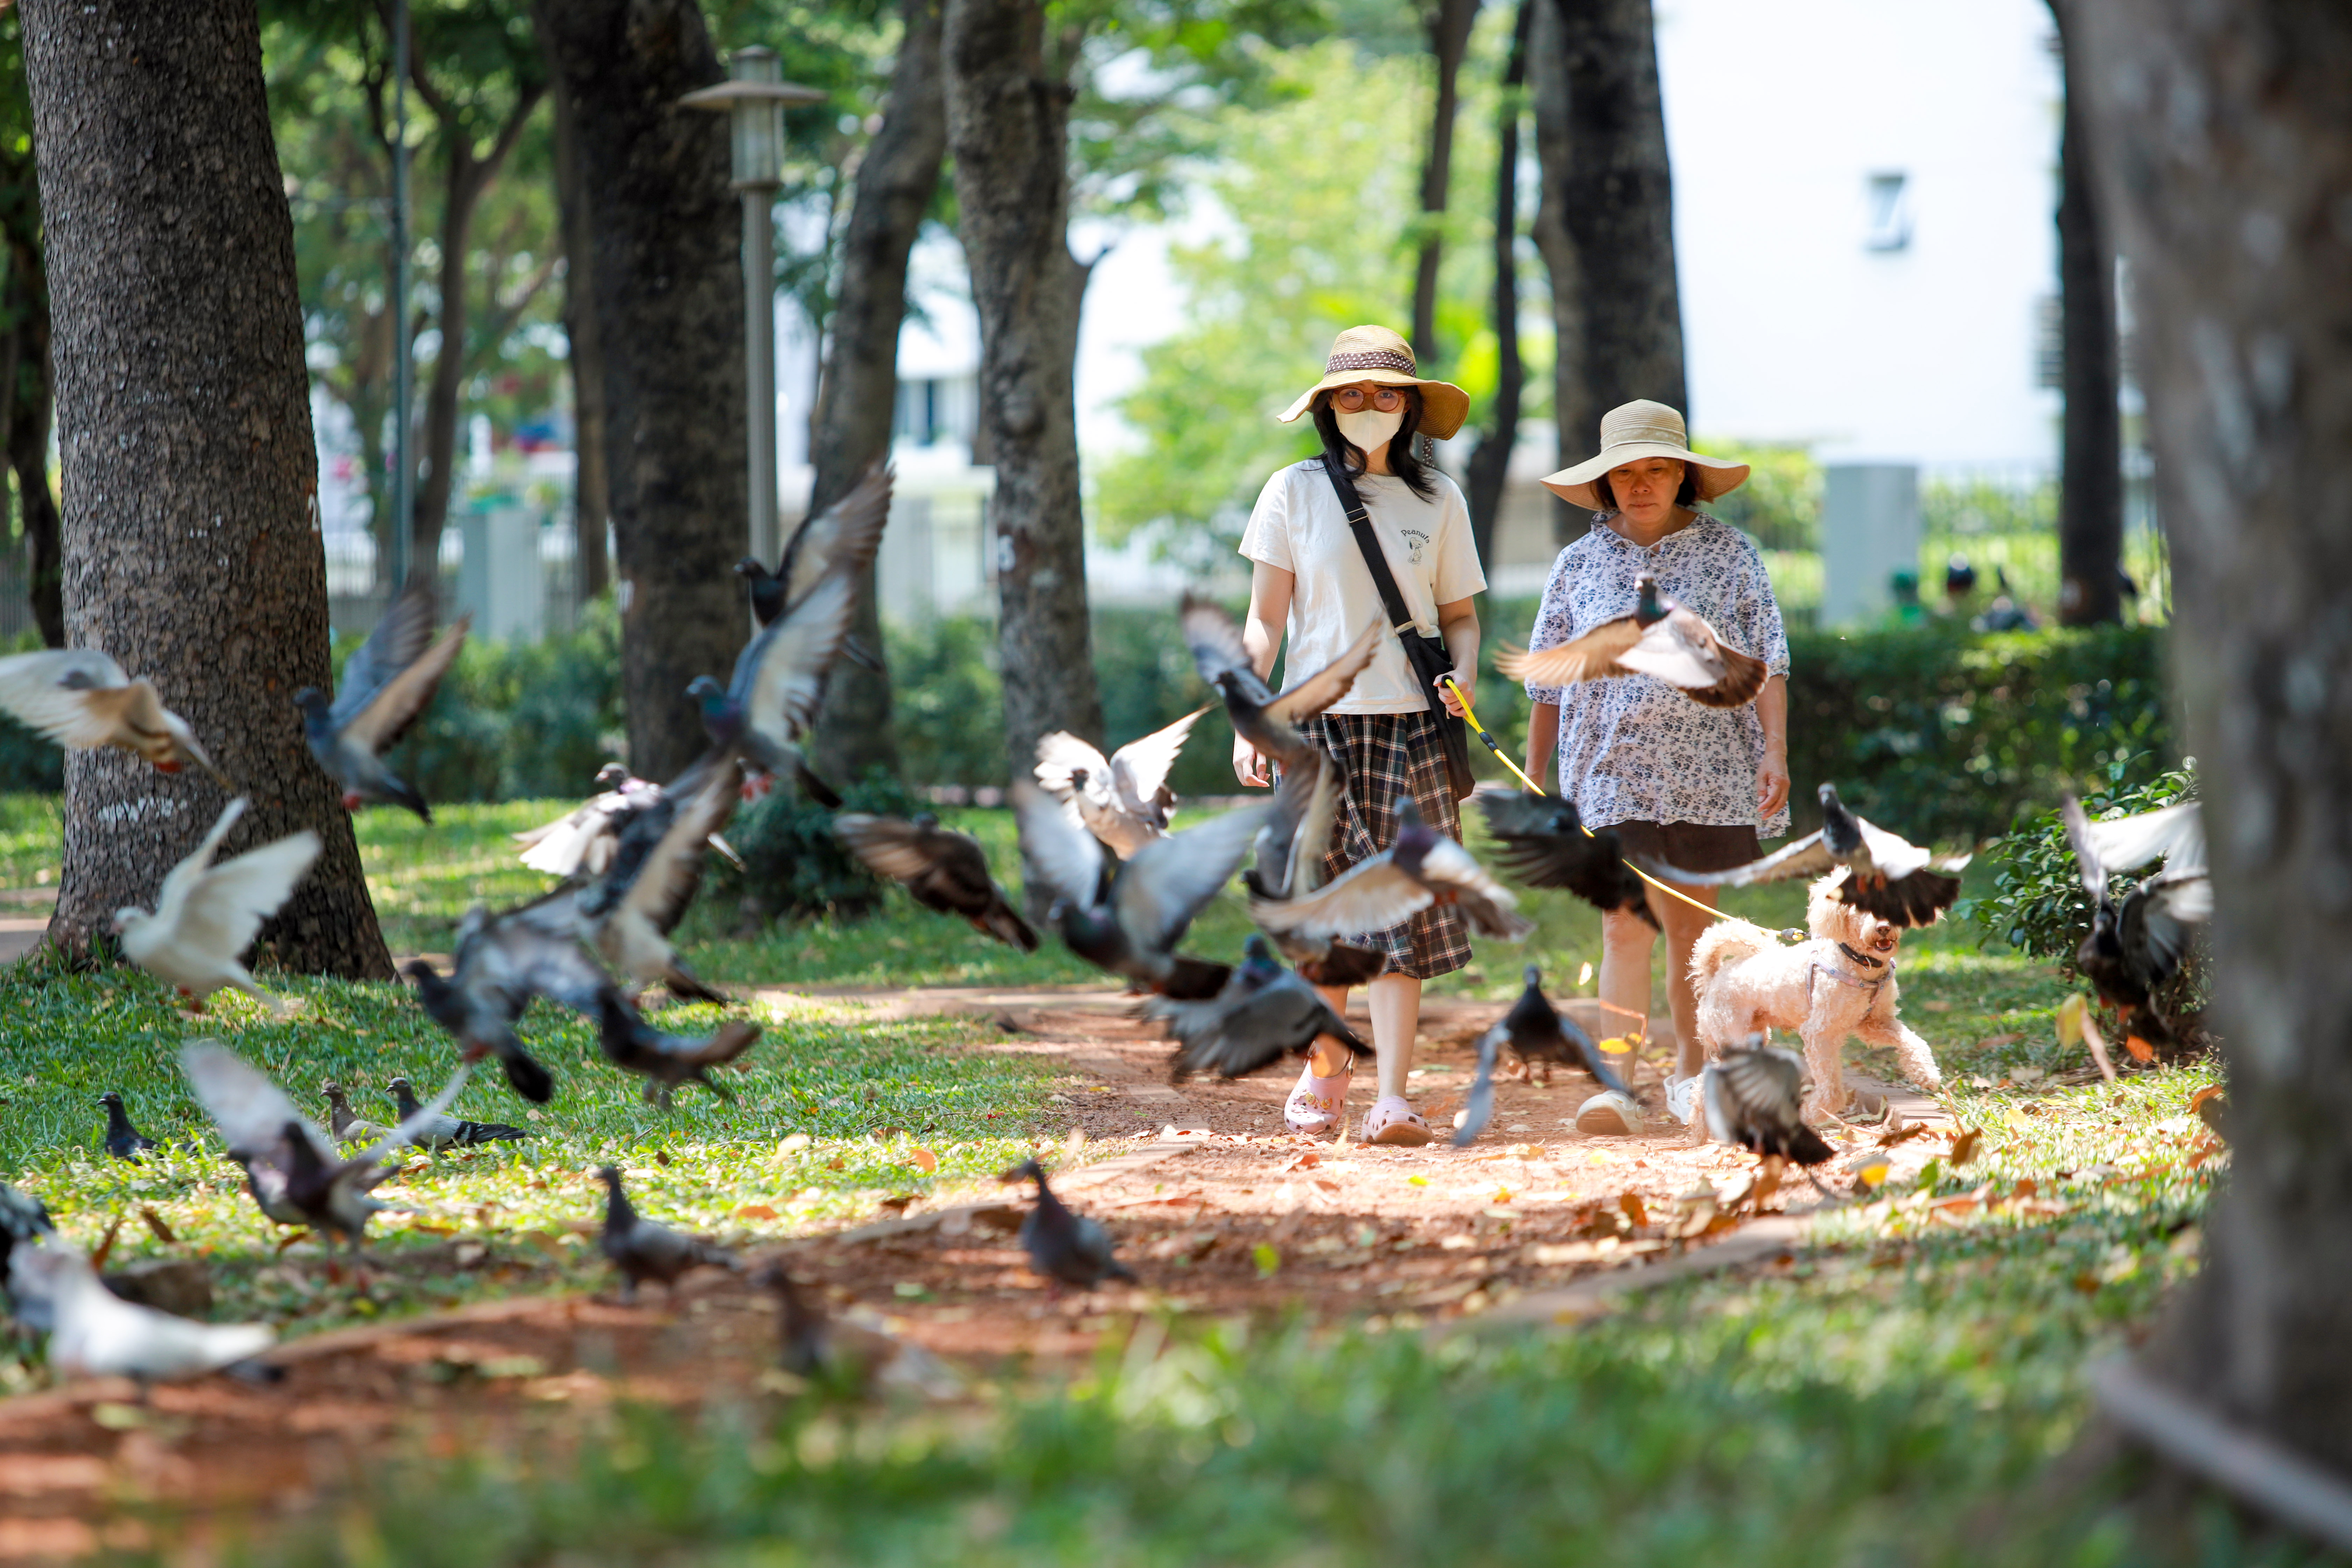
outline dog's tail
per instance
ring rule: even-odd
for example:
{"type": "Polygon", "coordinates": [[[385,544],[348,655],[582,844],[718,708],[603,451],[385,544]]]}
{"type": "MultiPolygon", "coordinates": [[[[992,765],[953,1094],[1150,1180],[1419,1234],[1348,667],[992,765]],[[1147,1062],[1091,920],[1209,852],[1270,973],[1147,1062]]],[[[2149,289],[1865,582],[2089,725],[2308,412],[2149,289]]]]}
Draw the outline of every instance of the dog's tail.
{"type": "Polygon", "coordinates": [[[1691,976],[1694,988],[1703,992],[1720,969],[1779,946],[1775,936],[1764,929],[1743,921],[1726,918],[1716,922],[1696,940],[1691,957],[1691,976]]]}

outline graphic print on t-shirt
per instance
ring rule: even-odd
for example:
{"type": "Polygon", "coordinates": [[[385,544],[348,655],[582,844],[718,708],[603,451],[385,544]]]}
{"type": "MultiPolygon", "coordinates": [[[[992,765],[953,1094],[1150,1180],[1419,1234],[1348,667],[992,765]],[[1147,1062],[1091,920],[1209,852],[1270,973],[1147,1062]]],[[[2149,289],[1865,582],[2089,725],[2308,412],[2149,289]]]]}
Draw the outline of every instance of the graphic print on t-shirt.
{"type": "Polygon", "coordinates": [[[1408,528],[1402,528],[1397,531],[1407,544],[1410,563],[1417,566],[1423,563],[1425,549],[1431,537],[1428,531],[1408,528]]]}

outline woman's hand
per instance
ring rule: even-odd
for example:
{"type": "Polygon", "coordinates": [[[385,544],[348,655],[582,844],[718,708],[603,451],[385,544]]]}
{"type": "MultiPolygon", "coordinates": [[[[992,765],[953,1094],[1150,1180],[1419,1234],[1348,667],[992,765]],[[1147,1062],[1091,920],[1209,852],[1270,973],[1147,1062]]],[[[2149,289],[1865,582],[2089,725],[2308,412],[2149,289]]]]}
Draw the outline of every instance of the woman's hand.
{"type": "Polygon", "coordinates": [[[1769,818],[1788,802],[1791,783],[1786,755],[1785,742],[1768,742],[1757,772],[1758,812],[1759,819],[1769,818]]]}
{"type": "Polygon", "coordinates": [[[1464,709],[1452,688],[1458,685],[1464,692],[1475,690],[1476,673],[1475,669],[1457,667],[1448,677],[1441,678],[1436,684],[1437,694],[1448,712],[1456,717],[1464,716],[1464,709]]]}
{"type": "Polygon", "coordinates": [[[1245,739],[1236,736],[1234,743],[1233,764],[1238,780],[1244,786],[1268,787],[1271,782],[1265,760],[1245,739]]]}

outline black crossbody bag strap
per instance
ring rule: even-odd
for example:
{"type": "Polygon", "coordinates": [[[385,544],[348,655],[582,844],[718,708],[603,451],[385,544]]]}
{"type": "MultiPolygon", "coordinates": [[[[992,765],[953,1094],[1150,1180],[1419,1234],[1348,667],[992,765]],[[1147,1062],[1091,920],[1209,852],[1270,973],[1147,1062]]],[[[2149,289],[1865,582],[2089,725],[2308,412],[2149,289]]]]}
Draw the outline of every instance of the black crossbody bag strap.
{"type": "Polygon", "coordinates": [[[1401,637],[1420,636],[1415,619],[1410,613],[1374,531],[1366,507],[1343,465],[1327,452],[1321,460],[1341,504],[1391,623],[1401,637]]]}

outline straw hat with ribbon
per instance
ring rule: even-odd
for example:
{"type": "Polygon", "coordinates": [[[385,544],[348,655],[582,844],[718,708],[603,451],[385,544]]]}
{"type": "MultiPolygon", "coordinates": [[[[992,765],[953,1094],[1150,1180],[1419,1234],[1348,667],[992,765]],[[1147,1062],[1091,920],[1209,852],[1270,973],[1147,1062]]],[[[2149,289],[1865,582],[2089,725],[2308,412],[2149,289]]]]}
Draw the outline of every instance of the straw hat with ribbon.
{"type": "Polygon", "coordinates": [[[1712,500],[1738,487],[1750,476],[1749,465],[1700,456],[1689,450],[1685,419],[1679,411],[1657,402],[1637,400],[1611,410],[1601,423],[1601,450],[1598,456],[1544,478],[1540,483],[1570,503],[1593,510],[1614,510],[1613,497],[1604,499],[1600,482],[1614,468],[1651,458],[1669,458],[1685,462],[1700,500],[1712,500]]]}
{"type": "Polygon", "coordinates": [[[1328,359],[1326,374],[1278,416],[1278,422],[1292,423],[1308,412],[1318,395],[1330,389],[1370,382],[1379,384],[1419,387],[1423,406],[1416,432],[1441,441],[1457,434],[1468,412],[1469,395],[1453,384],[1418,377],[1413,352],[1402,337],[1386,327],[1361,324],[1339,332],[1328,359]]]}

